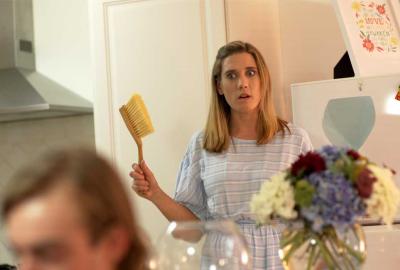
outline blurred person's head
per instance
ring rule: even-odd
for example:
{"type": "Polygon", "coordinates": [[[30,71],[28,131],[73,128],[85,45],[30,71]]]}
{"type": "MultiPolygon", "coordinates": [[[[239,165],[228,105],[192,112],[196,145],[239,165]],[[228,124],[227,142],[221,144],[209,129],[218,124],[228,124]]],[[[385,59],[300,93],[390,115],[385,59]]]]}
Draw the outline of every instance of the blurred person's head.
{"type": "Polygon", "coordinates": [[[143,269],[147,253],[128,198],[118,175],[108,162],[90,150],[77,149],[73,150],[63,150],[50,153],[19,171],[6,187],[2,207],[2,216],[7,228],[7,232],[11,247],[15,252],[22,270],[31,270],[35,269],[48,270],[98,270],[119,269],[124,270],[143,269]]]}

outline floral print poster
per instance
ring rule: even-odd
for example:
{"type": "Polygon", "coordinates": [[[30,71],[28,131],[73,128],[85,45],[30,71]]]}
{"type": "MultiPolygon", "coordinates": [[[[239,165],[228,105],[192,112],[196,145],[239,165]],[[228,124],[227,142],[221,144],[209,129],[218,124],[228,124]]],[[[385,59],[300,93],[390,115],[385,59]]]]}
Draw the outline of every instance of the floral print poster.
{"type": "Polygon", "coordinates": [[[352,1],[351,6],[353,18],[358,29],[359,43],[366,52],[371,53],[397,53],[399,50],[399,34],[394,17],[388,4],[387,1],[381,0],[377,0],[375,1],[352,1]]]}
{"type": "Polygon", "coordinates": [[[349,54],[352,66],[354,70],[355,76],[377,76],[398,73],[400,72],[400,0],[332,0],[332,1],[347,50],[349,54]]]}

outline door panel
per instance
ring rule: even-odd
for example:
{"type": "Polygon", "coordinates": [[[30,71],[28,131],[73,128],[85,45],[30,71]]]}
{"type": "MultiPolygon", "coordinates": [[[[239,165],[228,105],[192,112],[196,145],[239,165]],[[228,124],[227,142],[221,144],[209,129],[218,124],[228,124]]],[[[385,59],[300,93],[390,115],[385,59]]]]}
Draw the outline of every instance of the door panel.
{"type": "MultiPolygon", "coordinates": [[[[96,76],[95,101],[96,144],[98,149],[110,157],[120,169],[130,193],[130,179],[128,175],[132,163],[137,161],[137,149],[118,112],[118,108],[128,101],[133,92],[140,93],[151,116],[155,132],[144,138],[144,158],[155,174],[161,187],[173,197],[177,172],[188,142],[194,132],[203,128],[207,115],[210,84],[209,79],[210,68],[209,51],[214,52],[216,46],[207,40],[218,40],[216,30],[207,38],[206,29],[210,27],[206,21],[214,23],[221,19],[224,23],[224,18],[212,18],[205,11],[205,2],[211,9],[215,4],[202,1],[172,0],[148,0],[146,1],[103,1],[101,6],[98,1],[93,1],[91,18],[93,32],[94,66],[96,76]]],[[[167,222],[161,213],[150,203],[132,194],[142,225],[154,240],[166,227],[167,222]]]]}

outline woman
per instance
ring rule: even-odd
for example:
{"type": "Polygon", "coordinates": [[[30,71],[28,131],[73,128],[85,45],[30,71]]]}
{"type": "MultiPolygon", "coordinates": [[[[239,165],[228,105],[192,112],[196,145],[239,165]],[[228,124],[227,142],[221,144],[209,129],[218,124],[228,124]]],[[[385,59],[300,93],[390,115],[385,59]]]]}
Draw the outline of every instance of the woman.
{"type": "Polygon", "coordinates": [[[239,226],[246,239],[252,253],[254,269],[283,269],[278,254],[280,230],[272,226],[257,227],[249,207],[252,195],[259,191],[260,185],[276,173],[287,168],[301,154],[311,150],[312,146],[305,131],[290,124],[276,116],[272,100],[270,79],[268,69],[260,52],[251,44],[235,40],[219,49],[212,72],[212,90],[209,114],[205,129],[192,137],[180,167],[174,199],[171,198],[160,189],[154,176],[145,163],[133,164],[133,170],[130,174],[134,181],[132,187],[137,194],[153,202],[169,221],[211,220],[228,218],[235,221],[239,226]]]}

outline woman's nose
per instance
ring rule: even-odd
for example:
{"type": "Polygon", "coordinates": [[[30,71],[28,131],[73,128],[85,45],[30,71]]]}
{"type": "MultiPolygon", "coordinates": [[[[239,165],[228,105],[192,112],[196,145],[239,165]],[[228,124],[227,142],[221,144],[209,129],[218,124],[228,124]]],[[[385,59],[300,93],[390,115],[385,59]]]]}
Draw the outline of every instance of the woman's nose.
{"type": "Polygon", "coordinates": [[[238,85],[239,89],[247,89],[248,87],[248,78],[245,76],[240,76],[238,81],[238,85]]]}

